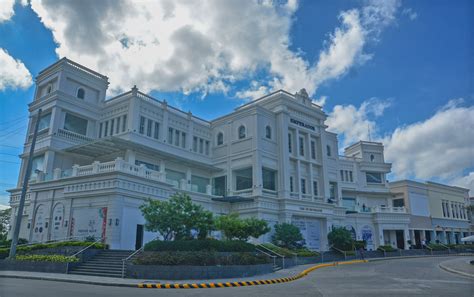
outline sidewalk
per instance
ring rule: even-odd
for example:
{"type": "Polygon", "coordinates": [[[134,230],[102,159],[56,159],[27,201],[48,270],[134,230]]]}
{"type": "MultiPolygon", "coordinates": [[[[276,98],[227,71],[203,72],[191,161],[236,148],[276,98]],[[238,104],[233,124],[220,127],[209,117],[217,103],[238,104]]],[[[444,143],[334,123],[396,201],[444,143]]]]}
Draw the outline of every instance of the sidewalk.
{"type": "Polygon", "coordinates": [[[470,264],[469,261],[474,260],[474,257],[465,257],[467,258],[462,258],[449,260],[441,262],[439,265],[439,267],[447,271],[461,275],[469,277],[474,278],[474,265],[470,264]]]}
{"type": "Polygon", "coordinates": [[[170,283],[185,283],[224,282],[236,282],[257,280],[266,279],[283,278],[293,276],[316,264],[309,264],[307,265],[302,265],[280,270],[273,273],[242,278],[201,280],[160,280],[120,278],[91,276],[70,274],[48,273],[39,272],[17,271],[0,271],[0,278],[12,278],[31,279],[79,283],[96,285],[128,287],[136,287],[140,283],[151,283],[155,284],[159,283],[163,284],[170,283]]]}

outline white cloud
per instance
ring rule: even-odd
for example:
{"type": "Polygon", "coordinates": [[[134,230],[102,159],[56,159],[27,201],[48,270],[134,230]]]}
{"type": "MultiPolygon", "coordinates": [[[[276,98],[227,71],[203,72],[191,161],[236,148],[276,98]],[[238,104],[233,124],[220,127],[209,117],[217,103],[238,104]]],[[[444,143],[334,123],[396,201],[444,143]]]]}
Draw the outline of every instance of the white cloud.
{"type": "Polygon", "coordinates": [[[56,52],[61,57],[65,56],[110,76],[112,91],[123,91],[136,83],[143,91],[155,90],[193,92],[227,92],[236,81],[252,79],[263,70],[268,75],[258,86],[251,85],[248,90],[237,90],[236,97],[253,97],[281,88],[294,92],[305,86],[311,96],[322,82],[343,76],[351,66],[365,61],[371,56],[362,52],[368,36],[379,31],[393,20],[398,1],[368,3],[362,8],[342,12],[340,16],[341,24],[330,37],[325,48],[319,55],[319,60],[312,66],[300,54],[291,50],[290,29],[299,3],[294,0],[282,4],[278,1],[231,1],[211,0],[205,1],[165,0],[156,2],[148,1],[112,0],[94,1],[32,0],[32,8],[51,31],[58,45],[56,52]]]}
{"type": "Polygon", "coordinates": [[[449,182],[449,184],[461,187],[466,188],[470,190],[470,196],[474,196],[474,172],[469,172],[469,174],[455,178],[449,182]]]}
{"type": "Polygon", "coordinates": [[[0,10],[0,23],[7,21],[14,15],[14,8],[15,0],[3,0],[1,1],[0,10]]]}
{"type": "Polygon", "coordinates": [[[407,16],[410,20],[415,20],[418,16],[418,14],[411,8],[406,8],[402,10],[402,14],[407,16]]]}
{"type": "Polygon", "coordinates": [[[455,100],[450,102],[429,119],[406,126],[397,128],[392,134],[383,140],[386,146],[386,158],[393,163],[393,172],[400,177],[416,176],[421,179],[429,179],[435,177],[439,177],[446,180],[461,175],[464,169],[474,167],[474,106],[468,107],[463,107],[456,104],[460,100],[455,100]]]}
{"type": "Polygon", "coordinates": [[[6,50],[0,48],[0,92],[8,88],[14,88],[12,89],[20,88],[24,89],[30,87],[32,84],[32,78],[30,73],[23,63],[21,61],[10,56],[6,50]]]}
{"type": "Polygon", "coordinates": [[[332,132],[340,134],[343,138],[341,145],[341,149],[359,140],[366,140],[378,138],[378,132],[375,120],[374,119],[383,115],[384,110],[391,105],[391,99],[383,100],[376,98],[371,98],[364,101],[358,108],[353,105],[338,105],[334,106],[333,111],[329,113],[326,123],[329,127],[328,130],[332,132]]]}

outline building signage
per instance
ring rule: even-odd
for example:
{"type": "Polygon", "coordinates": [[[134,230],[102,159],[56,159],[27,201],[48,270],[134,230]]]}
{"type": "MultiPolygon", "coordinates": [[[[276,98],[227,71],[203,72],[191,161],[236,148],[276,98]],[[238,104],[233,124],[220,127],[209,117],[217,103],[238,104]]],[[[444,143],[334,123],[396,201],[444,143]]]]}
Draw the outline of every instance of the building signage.
{"type": "Polygon", "coordinates": [[[290,118],[290,122],[297,125],[314,131],[316,130],[314,126],[300,121],[299,120],[291,119],[290,118]]]}
{"type": "Polygon", "coordinates": [[[292,217],[292,224],[299,228],[302,234],[305,241],[306,247],[311,250],[320,250],[320,238],[321,234],[320,230],[321,226],[319,220],[307,218],[297,217],[292,217]]]}
{"type": "Polygon", "coordinates": [[[105,236],[107,220],[107,207],[103,207],[101,208],[82,208],[74,209],[73,213],[74,219],[72,228],[74,228],[74,236],[92,236],[96,238],[104,238],[105,236]]]}
{"type": "Polygon", "coordinates": [[[362,238],[366,243],[367,250],[374,250],[373,235],[372,228],[369,226],[367,225],[363,227],[361,231],[362,238]]]}

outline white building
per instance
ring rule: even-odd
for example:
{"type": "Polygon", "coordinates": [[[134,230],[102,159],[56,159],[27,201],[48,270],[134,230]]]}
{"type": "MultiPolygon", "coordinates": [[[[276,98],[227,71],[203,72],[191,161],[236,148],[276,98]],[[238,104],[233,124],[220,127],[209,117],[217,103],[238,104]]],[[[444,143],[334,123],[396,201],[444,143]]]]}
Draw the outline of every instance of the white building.
{"type": "MultiPolygon", "coordinates": [[[[344,226],[352,232],[356,239],[367,239],[369,250],[386,243],[407,249],[409,216],[403,207],[392,207],[392,198],[385,177],[391,170],[391,164],[385,162],[382,143],[360,142],[345,149],[345,156],[340,156],[336,134],[327,131],[324,123],[327,117],[320,107],[313,103],[304,90],[294,94],[280,90],[237,108],[234,112],[208,122],[138,91],[136,87],[121,95],[106,100],[107,77],[64,58],[42,71],[36,79],[36,91],[29,108],[31,119],[42,109],[39,132],[34,155],[33,170],[19,237],[38,242],[72,236],[102,236],[113,249],[134,249],[157,236],[143,230],[144,220],[138,207],[148,198],[163,199],[178,191],[187,192],[196,203],[217,214],[236,212],[243,216],[254,216],[268,221],[270,225],[280,222],[291,222],[301,229],[309,249],[322,250],[328,249],[327,234],[333,226],[344,226]]],[[[30,120],[17,188],[11,190],[11,205],[15,214],[20,194],[20,182],[24,173],[35,122],[30,120]]],[[[271,239],[268,233],[260,242],[271,239]]]]}

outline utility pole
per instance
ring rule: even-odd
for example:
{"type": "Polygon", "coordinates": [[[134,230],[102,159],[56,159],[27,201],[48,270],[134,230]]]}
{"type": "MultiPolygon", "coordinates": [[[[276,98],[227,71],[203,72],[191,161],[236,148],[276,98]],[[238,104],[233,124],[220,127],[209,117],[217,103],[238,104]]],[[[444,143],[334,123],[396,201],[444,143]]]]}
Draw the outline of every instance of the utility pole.
{"type": "Polygon", "coordinates": [[[30,177],[32,167],[32,163],[35,146],[40,119],[42,110],[40,108],[37,115],[34,132],[30,148],[25,175],[24,176],[21,194],[19,203],[18,210],[15,220],[11,245],[9,255],[9,259],[14,259],[16,255],[16,251],[18,240],[21,224],[22,217],[25,201],[28,184],[30,177]]]}

